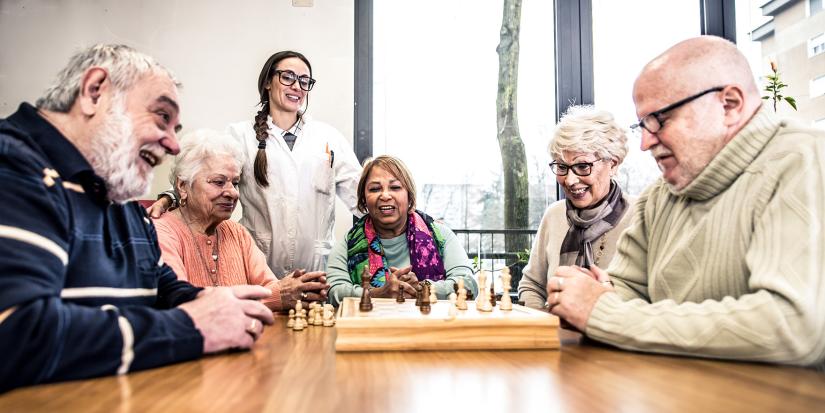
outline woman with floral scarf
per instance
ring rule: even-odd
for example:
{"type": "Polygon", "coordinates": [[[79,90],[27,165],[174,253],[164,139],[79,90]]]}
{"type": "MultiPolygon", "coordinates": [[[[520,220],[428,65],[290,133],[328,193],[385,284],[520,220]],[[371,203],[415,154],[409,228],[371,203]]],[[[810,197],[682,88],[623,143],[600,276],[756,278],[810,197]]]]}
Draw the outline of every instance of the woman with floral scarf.
{"type": "Polygon", "coordinates": [[[367,214],[357,222],[344,239],[334,247],[329,257],[327,269],[327,282],[329,286],[329,301],[337,307],[345,297],[359,297],[362,293],[362,276],[366,267],[370,277],[370,297],[395,298],[401,289],[407,298],[414,298],[417,284],[426,280],[432,281],[437,298],[446,299],[453,290],[458,278],[463,278],[465,287],[477,295],[477,289],[467,255],[456,236],[447,226],[415,208],[416,191],[414,182],[406,166],[399,159],[384,155],[369,161],[365,166],[358,185],[358,209],[367,214]]]}

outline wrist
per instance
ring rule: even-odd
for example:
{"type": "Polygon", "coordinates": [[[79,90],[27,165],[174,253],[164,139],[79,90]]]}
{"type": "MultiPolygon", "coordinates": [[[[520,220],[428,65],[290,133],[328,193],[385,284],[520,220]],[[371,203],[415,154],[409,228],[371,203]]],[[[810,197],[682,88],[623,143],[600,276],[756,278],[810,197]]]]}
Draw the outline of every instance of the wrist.
{"type": "Polygon", "coordinates": [[[169,198],[170,202],[169,209],[175,209],[179,207],[179,199],[176,192],[173,190],[162,191],[158,196],[158,200],[164,197],[169,198]]]}

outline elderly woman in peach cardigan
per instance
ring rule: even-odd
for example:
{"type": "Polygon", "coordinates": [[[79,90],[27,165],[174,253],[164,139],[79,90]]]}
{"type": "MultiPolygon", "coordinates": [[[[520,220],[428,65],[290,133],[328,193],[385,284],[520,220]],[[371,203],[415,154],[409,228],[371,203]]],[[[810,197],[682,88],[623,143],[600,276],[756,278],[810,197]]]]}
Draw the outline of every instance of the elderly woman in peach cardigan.
{"type": "Polygon", "coordinates": [[[157,231],[163,259],[176,273],[178,278],[203,287],[249,284],[263,286],[272,290],[272,295],[261,301],[274,311],[285,310],[294,306],[297,300],[310,301],[326,301],[328,288],[325,273],[297,270],[279,280],[267,265],[266,259],[244,227],[230,219],[238,201],[238,185],[241,179],[243,154],[232,139],[220,133],[208,130],[197,130],[181,138],[181,150],[174,163],[169,179],[180,196],[181,207],[164,215],[154,221],[157,231]]]}

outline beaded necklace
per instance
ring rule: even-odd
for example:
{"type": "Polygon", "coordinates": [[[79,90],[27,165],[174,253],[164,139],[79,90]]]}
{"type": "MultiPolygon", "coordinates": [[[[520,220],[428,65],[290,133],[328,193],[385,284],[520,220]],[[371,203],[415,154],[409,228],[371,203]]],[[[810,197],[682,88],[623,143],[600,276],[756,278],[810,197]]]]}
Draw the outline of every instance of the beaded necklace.
{"type": "MultiPolygon", "coordinates": [[[[184,214],[183,208],[178,208],[195,245],[198,257],[214,287],[219,285],[217,272],[219,268],[218,254],[219,248],[219,232],[217,228],[215,230],[215,242],[213,248],[211,257],[215,264],[215,269],[210,269],[199,247],[199,243],[190,227],[188,218],[184,214]]],[[[208,238],[208,233],[207,235],[207,244],[212,243],[208,238]]]]}

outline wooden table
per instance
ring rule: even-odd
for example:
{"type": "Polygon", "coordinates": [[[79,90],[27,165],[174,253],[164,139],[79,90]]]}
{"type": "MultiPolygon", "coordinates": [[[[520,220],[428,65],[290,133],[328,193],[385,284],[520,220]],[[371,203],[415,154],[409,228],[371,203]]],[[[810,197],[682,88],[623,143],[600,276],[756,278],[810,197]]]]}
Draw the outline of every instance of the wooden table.
{"type": "Polygon", "coordinates": [[[825,411],[825,374],[798,368],[629,353],[591,343],[582,343],[577,335],[564,331],[562,351],[470,351],[351,353],[334,353],[335,328],[314,327],[299,333],[284,329],[285,320],[282,316],[274,327],[268,329],[252,351],[221,355],[127,375],[17,389],[0,396],[0,412],[66,411],[99,412],[283,412],[531,412],[535,411],[638,412],[693,411],[699,412],[764,411],[794,412],[825,411]]]}

